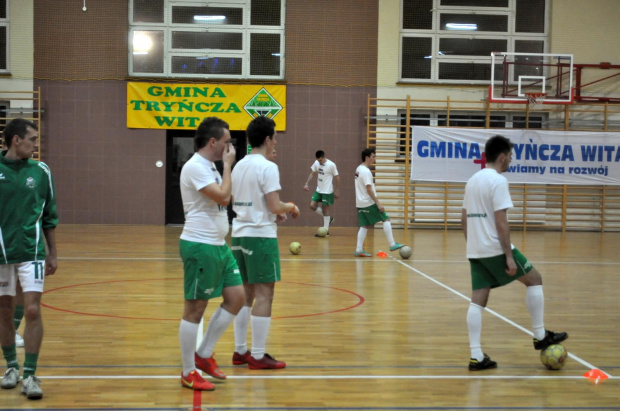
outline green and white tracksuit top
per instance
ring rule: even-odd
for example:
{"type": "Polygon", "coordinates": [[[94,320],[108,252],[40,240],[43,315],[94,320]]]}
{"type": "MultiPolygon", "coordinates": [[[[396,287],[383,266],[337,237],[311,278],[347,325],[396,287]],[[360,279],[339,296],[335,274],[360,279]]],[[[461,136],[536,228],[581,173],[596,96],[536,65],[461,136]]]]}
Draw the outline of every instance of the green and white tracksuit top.
{"type": "Polygon", "coordinates": [[[6,150],[0,153],[0,264],[12,264],[45,259],[46,253],[43,229],[54,228],[58,225],[58,217],[56,207],[56,199],[51,171],[47,165],[41,162],[30,159],[20,160],[12,160],[5,158],[6,150]]]}

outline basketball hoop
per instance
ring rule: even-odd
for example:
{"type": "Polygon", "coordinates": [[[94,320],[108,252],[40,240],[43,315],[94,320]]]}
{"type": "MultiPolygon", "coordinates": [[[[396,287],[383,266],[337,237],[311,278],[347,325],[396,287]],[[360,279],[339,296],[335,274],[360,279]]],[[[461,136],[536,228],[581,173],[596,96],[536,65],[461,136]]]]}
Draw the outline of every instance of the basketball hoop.
{"type": "Polygon", "coordinates": [[[530,112],[531,111],[535,110],[539,110],[541,109],[545,99],[547,95],[546,93],[536,92],[538,93],[524,93],[527,98],[529,105],[530,112]]]}

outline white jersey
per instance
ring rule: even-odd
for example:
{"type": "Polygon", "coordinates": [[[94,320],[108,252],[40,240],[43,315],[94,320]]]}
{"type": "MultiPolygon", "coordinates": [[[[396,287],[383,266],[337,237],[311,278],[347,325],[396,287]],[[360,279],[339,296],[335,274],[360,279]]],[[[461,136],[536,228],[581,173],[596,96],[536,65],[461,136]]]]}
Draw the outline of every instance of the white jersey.
{"type": "Polygon", "coordinates": [[[229,226],[226,207],[220,205],[204,194],[199,191],[213,183],[221,185],[222,179],[214,164],[196,152],[185,164],[182,169],[180,179],[180,187],[185,217],[185,224],[180,238],[184,240],[215,245],[224,245],[229,226]]]}
{"type": "Polygon", "coordinates": [[[270,212],[267,203],[266,194],[281,190],[278,166],[260,154],[249,154],[236,164],[232,174],[233,209],[237,215],[233,220],[232,237],[256,237],[277,238],[276,214],[270,212]]]}
{"type": "Polygon", "coordinates": [[[479,171],[470,178],[466,185],[463,206],[467,214],[467,258],[486,258],[505,254],[500,243],[495,220],[495,212],[513,207],[507,179],[495,170],[491,168],[486,168],[479,171]]]}
{"type": "Polygon", "coordinates": [[[355,175],[356,208],[362,208],[368,207],[376,203],[368,193],[366,186],[371,184],[373,192],[376,196],[374,181],[372,173],[368,167],[361,163],[357,168],[355,174],[355,175]]]}
{"type": "Polygon", "coordinates": [[[335,163],[330,160],[326,159],[325,163],[321,164],[317,159],[311,167],[311,171],[317,173],[317,187],[316,191],[321,194],[332,194],[334,191],[333,181],[334,177],[339,175],[337,168],[335,163]]]}

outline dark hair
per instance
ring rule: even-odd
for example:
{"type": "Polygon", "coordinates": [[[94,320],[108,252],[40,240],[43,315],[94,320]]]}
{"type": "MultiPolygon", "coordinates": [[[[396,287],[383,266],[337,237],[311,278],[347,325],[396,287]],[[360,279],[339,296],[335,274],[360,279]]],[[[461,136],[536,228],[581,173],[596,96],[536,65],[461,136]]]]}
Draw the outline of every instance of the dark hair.
{"type": "Polygon", "coordinates": [[[247,128],[246,133],[248,141],[252,148],[259,147],[263,145],[267,137],[274,137],[275,131],[276,123],[270,118],[264,116],[260,116],[253,119],[249,124],[247,128]]]}
{"type": "Polygon", "coordinates": [[[326,155],[325,154],[323,150],[318,150],[315,155],[317,160],[318,159],[322,158],[326,155]]]}
{"type": "Polygon", "coordinates": [[[229,129],[229,125],[224,121],[216,117],[205,117],[197,129],[194,139],[194,146],[196,151],[197,151],[206,146],[210,139],[214,138],[218,141],[224,134],[224,129],[229,129]]]}
{"type": "Polygon", "coordinates": [[[374,152],[376,155],[375,148],[367,148],[363,150],[361,154],[362,162],[365,162],[365,160],[367,157],[371,157],[371,156],[374,152]]]}
{"type": "Polygon", "coordinates": [[[10,121],[6,126],[3,133],[4,135],[5,144],[8,150],[11,147],[13,138],[16,134],[21,139],[25,138],[27,132],[27,128],[30,127],[35,130],[39,130],[37,126],[34,122],[21,118],[17,118],[10,121]]]}
{"type": "Polygon", "coordinates": [[[511,152],[513,148],[514,144],[507,138],[501,135],[497,135],[492,137],[486,142],[485,147],[485,153],[487,162],[494,163],[501,153],[507,154],[511,152]]]}

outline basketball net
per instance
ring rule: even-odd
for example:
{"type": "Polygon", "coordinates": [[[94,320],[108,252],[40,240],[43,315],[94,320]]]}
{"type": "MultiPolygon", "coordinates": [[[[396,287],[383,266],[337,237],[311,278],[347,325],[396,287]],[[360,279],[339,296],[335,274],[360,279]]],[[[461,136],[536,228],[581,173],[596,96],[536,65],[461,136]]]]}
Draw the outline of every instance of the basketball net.
{"type": "Polygon", "coordinates": [[[525,93],[529,103],[529,107],[530,111],[535,110],[539,110],[542,108],[544,101],[546,97],[546,93],[525,93]]]}

